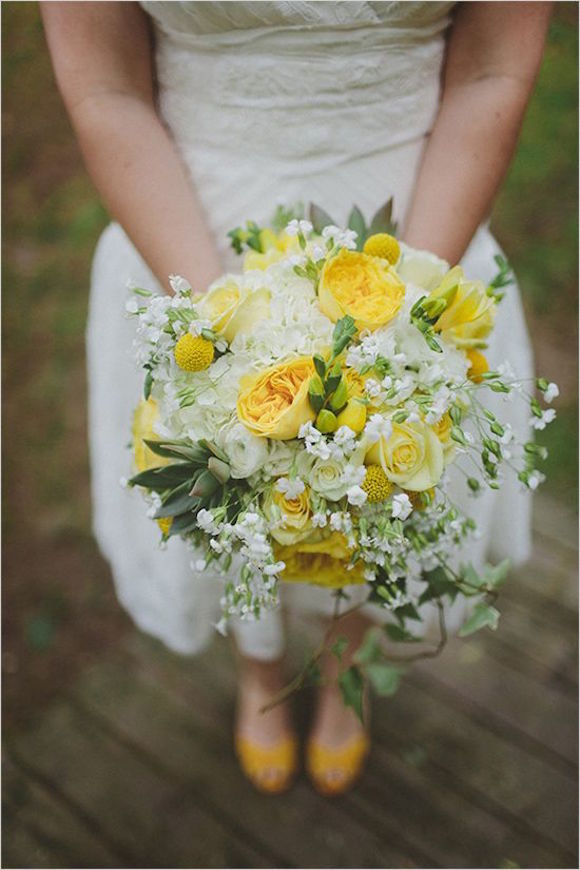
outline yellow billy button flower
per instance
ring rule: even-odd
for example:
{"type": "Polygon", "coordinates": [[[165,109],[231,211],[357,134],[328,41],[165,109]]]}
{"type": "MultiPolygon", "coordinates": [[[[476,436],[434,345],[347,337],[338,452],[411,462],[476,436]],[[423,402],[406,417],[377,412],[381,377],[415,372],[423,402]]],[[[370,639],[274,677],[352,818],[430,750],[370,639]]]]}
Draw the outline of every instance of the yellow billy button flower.
{"type": "Polygon", "coordinates": [[[367,493],[368,502],[373,503],[381,502],[387,499],[395,487],[389,480],[380,465],[369,465],[366,470],[366,475],[362,485],[363,491],[367,493]]]}
{"type": "Polygon", "coordinates": [[[165,517],[156,520],[158,526],[162,532],[164,536],[167,536],[170,530],[173,521],[173,517],[165,517]]]}
{"type": "Polygon", "coordinates": [[[176,362],[179,367],[185,371],[192,372],[197,372],[207,369],[212,363],[214,356],[214,346],[212,342],[200,336],[195,337],[188,333],[180,338],[175,347],[174,353],[176,362]]]}
{"type": "Polygon", "coordinates": [[[467,374],[468,374],[469,379],[476,383],[481,383],[483,374],[489,370],[489,366],[485,355],[476,349],[469,349],[466,355],[471,364],[467,374]]]}
{"type": "Polygon", "coordinates": [[[379,233],[370,236],[366,241],[363,249],[364,253],[376,257],[387,260],[391,265],[395,265],[398,261],[400,256],[400,247],[398,242],[394,236],[386,233],[379,233]]]}
{"type": "Polygon", "coordinates": [[[359,434],[364,428],[366,422],[367,414],[366,405],[358,399],[350,399],[344,409],[337,417],[338,427],[343,426],[348,426],[355,434],[359,434]]]}

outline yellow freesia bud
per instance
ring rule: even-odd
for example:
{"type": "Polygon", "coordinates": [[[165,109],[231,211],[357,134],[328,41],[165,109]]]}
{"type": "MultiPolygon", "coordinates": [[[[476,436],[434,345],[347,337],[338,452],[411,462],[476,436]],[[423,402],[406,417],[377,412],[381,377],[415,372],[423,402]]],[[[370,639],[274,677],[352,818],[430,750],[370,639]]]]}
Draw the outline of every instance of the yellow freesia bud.
{"type": "Polygon", "coordinates": [[[466,355],[471,364],[467,374],[468,374],[469,379],[476,383],[481,383],[483,377],[480,377],[490,369],[485,355],[476,349],[469,349],[466,355]]]}
{"type": "Polygon", "coordinates": [[[338,426],[348,426],[355,434],[359,434],[364,428],[366,422],[367,414],[366,405],[355,398],[348,401],[347,405],[337,418],[338,426]]]}
{"type": "Polygon", "coordinates": [[[324,434],[328,434],[334,432],[338,427],[338,423],[337,418],[333,412],[327,409],[322,409],[317,416],[315,425],[318,430],[324,434]]]}

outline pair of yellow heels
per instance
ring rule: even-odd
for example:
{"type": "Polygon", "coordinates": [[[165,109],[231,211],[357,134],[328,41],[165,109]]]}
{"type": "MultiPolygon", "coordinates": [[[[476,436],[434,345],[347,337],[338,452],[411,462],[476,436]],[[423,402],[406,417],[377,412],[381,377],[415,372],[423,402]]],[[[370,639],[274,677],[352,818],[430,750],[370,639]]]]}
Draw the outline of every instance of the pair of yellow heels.
{"type": "MultiPolygon", "coordinates": [[[[360,734],[338,748],[330,748],[313,739],[308,742],[306,752],[306,769],[312,783],[317,791],[326,796],[338,796],[348,791],[361,774],[370,746],[367,734],[360,734]]],[[[296,738],[290,734],[274,746],[265,747],[237,734],[235,741],[235,750],[241,767],[245,775],[259,791],[273,795],[283,793],[290,788],[298,772],[298,743],[296,738]]]]}

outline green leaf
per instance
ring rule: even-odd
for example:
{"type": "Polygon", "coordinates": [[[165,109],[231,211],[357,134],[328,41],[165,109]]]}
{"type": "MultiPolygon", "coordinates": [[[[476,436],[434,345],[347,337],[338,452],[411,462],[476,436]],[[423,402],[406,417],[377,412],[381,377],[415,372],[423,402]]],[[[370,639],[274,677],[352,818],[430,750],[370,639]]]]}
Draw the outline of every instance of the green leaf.
{"type": "Polygon", "coordinates": [[[357,250],[362,250],[367,234],[365,221],[361,211],[357,206],[354,206],[348,218],[348,228],[356,232],[357,234],[357,250]]]}
{"type": "Polygon", "coordinates": [[[177,487],[171,492],[157,511],[154,516],[155,519],[176,516],[194,508],[198,506],[199,500],[189,494],[190,483],[188,482],[177,487]]]}
{"type": "Polygon", "coordinates": [[[349,645],[349,640],[345,637],[338,637],[330,648],[331,654],[335,656],[341,662],[342,656],[349,645]]]}
{"type": "Polygon", "coordinates": [[[365,673],[376,693],[381,697],[386,697],[394,695],[399,685],[401,677],[403,673],[403,669],[391,664],[380,662],[382,663],[371,663],[365,667],[365,673]]]}
{"type": "Polygon", "coordinates": [[[206,499],[213,495],[216,492],[220,485],[219,481],[210,470],[203,470],[195,482],[190,494],[195,499],[206,499]]]}
{"type": "Polygon", "coordinates": [[[168,537],[187,533],[197,528],[197,514],[191,511],[189,511],[174,517],[168,533],[168,537]]]}
{"type": "Polygon", "coordinates": [[[148,370],[145,377],[143,394],[146,401],[149,399],[151,392],[153,384],[153,378],[152,374],[150,370],[148,370]]]}
{"type": "Polygon", "coordinates": [[[321,233],[325,226],[334,225],[336,224],[325,210],[313,203],[311,203],[309,207],[308,215],[313,227],[314,231],[319,234],[321,233]]]}
{"type": "Polygon", "coordinates": [[[313,356],[313,360],[316,371],[320,378],[324,379],[326,375],[326,361],[318,354],[313,356]]]}
{"type": "Polygon", "coordinates": [[[202,449],[197,445],[189,445],[182,441],[164,441],[152,439],[143,439],[144,443],[156,454],[162,457],[167,458],[185,459],[198,465],[205,465],[208,457],[207,452],[202,449]]]}
{"type": "Polygon", "coordinates": [[[395,623],[389,623],[384,626],[384,630],[390,639],[396,642],[419,642],[424,639],[413,635],[405,628],[395,623]]]}
{"type": "Polygon", "coordinates": [[[506,559],[495,566],[487,566],[484,572],[485,581],[490,586],[497,588],[499,587],[504,583],[508,576],[511,565],[510,559],[506,559]]]}
{"type": "Polygon", "coordinates": [[[361,722],[363,722],[363,703],[364,681],[362,674],[359,668],[355,666],[351,666],[348,670],[344,671],[339,677],[338,681],[342,696],[345,706],[352,708],[361,722]]]}
{"type": "Polygon", "coordinates": [[[173,488],[179,484],[191,481],[195,468],[191,463],[175,463],[175,464],[153,468],[141,472],[129,480],[129,484],[135,486],[141,486],[159,492],[169,488],[173,488]]]}
{"type": "Polygon", "coordinates": [[[459,631],[459,636],[464,637],[468,636],[485,627],[489,627],[493,630],[497,629],[500,614],[498,610],[492,606],[480,602],[475,607],[471,616],[464,624],[459,631]]]}
{"type": "Polygon", "coordinates": [[[368,233],[371,235],[378,233],[388,233],[392,235],[396,235],[397,224],[392,220],[393,202],[393,196],[388,201],[379,208],[373,217],[371,221],[368,233]]]}
{"type": "Polygon", "coordinates": [[[380,644],[381,638],[381,629],[377,627],[372,627],[366,631],[362,643],[353,656],[353,660],[358,664],[366,664],[376,660],[380,656],[381,652],[380,644]]]}

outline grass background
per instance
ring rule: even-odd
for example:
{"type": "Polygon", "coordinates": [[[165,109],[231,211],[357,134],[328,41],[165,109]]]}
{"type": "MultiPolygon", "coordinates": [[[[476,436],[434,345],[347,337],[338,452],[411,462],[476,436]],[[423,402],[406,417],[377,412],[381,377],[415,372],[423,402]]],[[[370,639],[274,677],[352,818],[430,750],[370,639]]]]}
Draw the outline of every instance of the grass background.
{"type": "MultiPolygon", "coordinates": [[[[85,172],[54,83],[36,3],[8,2],[2,4],[3,70],[3,346],[4,478],[4,650],[2,659],[5,727],[15,727],[32,720],[84,665],[116,641],[130,623],[114,600],[109,572],[91,537],[85,411],[84,335],[91,258],[97,238],[108,219],[85,172]]],[[[519,276],[540,373],[561,384],[557,422],[541,436],[552,452],[546,465],[551,493],[575,506],[577,494],[577,247],[578,55],[577,4],[557,2],[539,81],[527,115],[516,156],[494,212],[493,228],[519,276]]]]}

